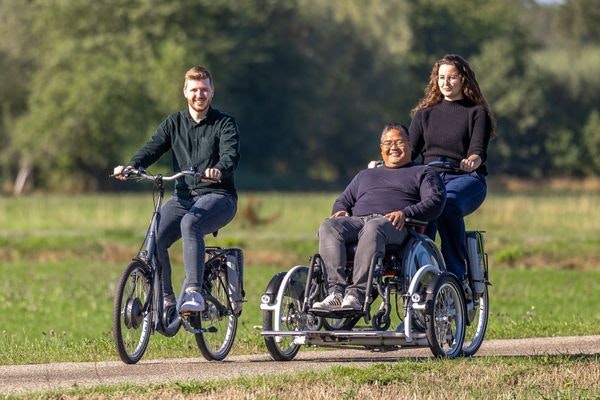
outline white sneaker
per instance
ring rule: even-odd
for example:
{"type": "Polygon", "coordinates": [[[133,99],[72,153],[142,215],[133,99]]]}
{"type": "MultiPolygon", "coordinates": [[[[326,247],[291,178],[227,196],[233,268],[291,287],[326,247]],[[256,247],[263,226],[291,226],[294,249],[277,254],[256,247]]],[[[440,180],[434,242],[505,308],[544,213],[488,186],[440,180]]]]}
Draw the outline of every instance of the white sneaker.
{"type": "Polygon", "coordinates": [[[190,288],[192,289],[187,289],[184,295],[182,304],[179,312],[200,312],[204,311],[205,307],[205,303],[202,295],[194,288],[190,288]]]}
{"type": "Polygon", "coordinates": [[[313,303],[313,308],[318,309],[331,311],[337,309],[341,308],[343,296],[339,293],[335,292],[330,294],[324,299],[322,301],[313,303]]]}
{"type": "Polygon", "coordinates": [[[358,299],[354,296],[350,294],[347,294],[343,299],[341,306],[342,309],[348,309],[355,310],[359,311],[362,310],[362,306],[358,299]]]}

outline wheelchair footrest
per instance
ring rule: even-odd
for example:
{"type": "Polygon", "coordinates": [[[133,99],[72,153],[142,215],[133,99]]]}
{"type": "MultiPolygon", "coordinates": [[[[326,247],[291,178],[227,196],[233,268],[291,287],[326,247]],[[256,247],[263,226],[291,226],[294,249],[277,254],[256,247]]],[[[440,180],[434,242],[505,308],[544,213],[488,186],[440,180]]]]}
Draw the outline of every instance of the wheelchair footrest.
{"type": "Polygon", "coordinates": [[[337,318],[341,319],[344,318],[357,317],[361,317],[363,314],[362,310],[343,309],[335,310],[330,310],[314,309],[314,308],[309,310],[309,313],[320,317],[331,318],[337,318]]]}

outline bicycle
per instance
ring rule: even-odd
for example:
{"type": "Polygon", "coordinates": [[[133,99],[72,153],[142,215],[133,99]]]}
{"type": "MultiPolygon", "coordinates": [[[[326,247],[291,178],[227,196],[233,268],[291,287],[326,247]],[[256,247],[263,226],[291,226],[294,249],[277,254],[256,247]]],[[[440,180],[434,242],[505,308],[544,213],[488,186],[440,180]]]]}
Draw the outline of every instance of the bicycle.
{"type": "MultiPolygon", "coordinates": [[[[174,336],[182,326],[189,332],[195,335],[196,342],[200,352],[209,361],[222,361],[231,350],[237,330],[237,321],[241,311],[244,295],[242,280],[243,262],[243,250],[234,248],[206,247],[205,256],[205,268],[203,284],[203,296],[205,300],[205,310],[199,313],[189,312],[178,313],[171,307],[172,312],[163,309],[162,272],[156,256],[156,237],[160,220],[166,181],[172,181],[184,176],[206,179],[198,172],[192,169],[175,173],[171,176],[151,175],[144,170],[126,167],[120,175],[126,179],[147,180],[153,182],[154,210],[143,242],[139,252],[125,269],[120,278],[115,291],[112,317],[113,337],[117,351],[122,361],[128,364],[135,364],[142,358],[148,346],[150,335],[156,331],[168,337],[174,336]]],[[[177,303],[176,310],[180,307],[186,282],[184,281],[177,303]]]]}

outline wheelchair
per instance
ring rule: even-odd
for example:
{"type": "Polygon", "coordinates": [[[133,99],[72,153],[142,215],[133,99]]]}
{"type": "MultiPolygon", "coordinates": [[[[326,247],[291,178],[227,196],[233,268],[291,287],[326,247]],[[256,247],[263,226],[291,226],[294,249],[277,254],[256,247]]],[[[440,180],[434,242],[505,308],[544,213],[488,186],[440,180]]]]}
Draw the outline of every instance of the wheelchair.
{"type": "MultiPolygon", "coordinates": [[[[387,245],[383,255],[376,255],[371,262],[365,301],[362,310],[344,310],[326,311],[311,308],[313,304],[327,296],[325,270],[320,254],[310,257],[310,265],[298,265],[286,272],[280,272],[273,276],[261,298],[260,306],[263,316],[263,337],[270,356],[276,361],[290,361],[296,356],[302,345],[357,348],[375,351],[386,351],[412,347],[429,347],[435,357],[451,358],[475,355],[483,342],[489,314],[488,269],[482,232],[467,232],[468,266],[468,288],[463,288],[459,279],[447,270],[442,255],[434,242],[422,233],[423,227],[428,223],[408,218],[406,222],[408,237],[401,245],[387,245]],[[366,325],[357,325],[362,318],[366,325]]],[[[354,246],[348,246],[347,278],[351,281],[354,246]]]]}

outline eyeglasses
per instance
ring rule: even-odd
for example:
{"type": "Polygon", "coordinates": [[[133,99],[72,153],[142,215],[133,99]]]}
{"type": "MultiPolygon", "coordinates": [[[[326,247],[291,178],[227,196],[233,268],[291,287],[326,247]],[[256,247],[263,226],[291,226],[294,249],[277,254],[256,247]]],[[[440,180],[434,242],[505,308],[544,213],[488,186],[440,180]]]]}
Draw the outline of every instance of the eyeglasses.
{"type": "Polygon", "coordinates": [[[396,140],[386,140],[382,142],[381,141],[381,146],[385,148],[390,148],[394,145],[397,145],[399,148],[399,146],[408,144],[408,142],[406,140],[402,139],[398,139],[396,140]]]}

